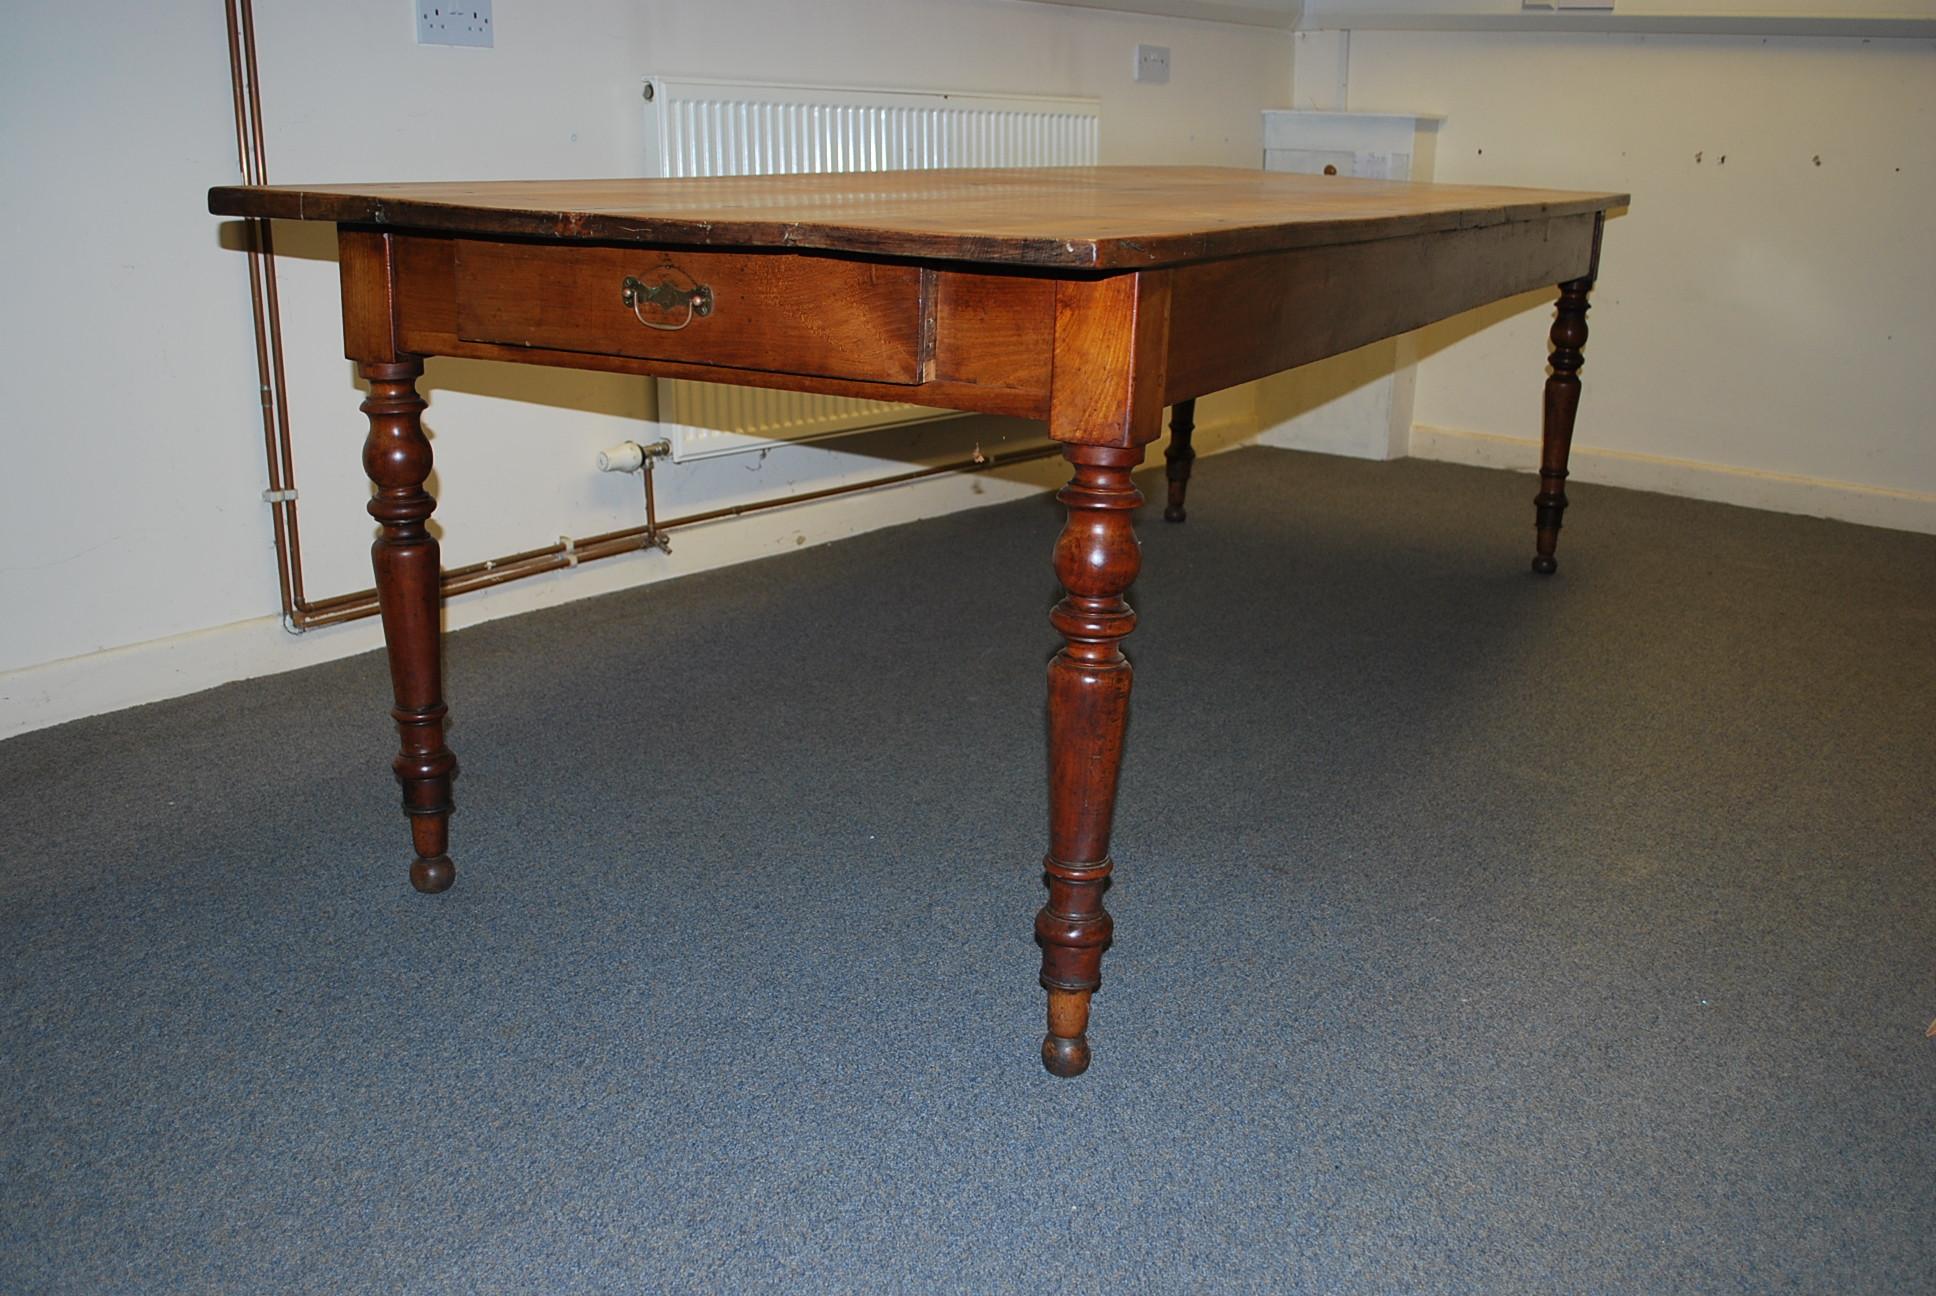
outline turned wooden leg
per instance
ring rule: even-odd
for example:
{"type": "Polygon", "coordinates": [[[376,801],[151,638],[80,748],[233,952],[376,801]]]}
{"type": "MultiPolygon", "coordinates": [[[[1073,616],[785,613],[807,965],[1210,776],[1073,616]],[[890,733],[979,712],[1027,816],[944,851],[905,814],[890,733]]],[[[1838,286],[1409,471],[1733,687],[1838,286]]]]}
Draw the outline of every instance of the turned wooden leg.
{"type": "Polygon", "coordinates": [[[417,891],[433,894],[447,889],[455,879],[447,841],[455,758],[444,742],[443,725],[447,710],[441,695],[439,546],[426,527],[436,502],[422,487],[432,467],[432,453],[419,419],[425,404],[414,388],[423,366],[415,358],[396,363],[362,363],[359,368],[371,391],[361,407],[371,424],[364,451],[364,468],[377,489],[367,509],[382,526],[371,552],[392,679],[401,750],[392,767],[403,788],[403,807],[410,820],[416,856],[409,872],[417,891]]]}
{"type": "Polygon", "coordinates": [[[1041,982],[1048,993],[1048,1031],[1041,1049],[1045,1066],[1058,1077],[1079,1075],[1091,1062],[1086,1032],[1091,994],[1100,986],[1101,957],[1111,938],[1112,921],[1102,902],[1111,868],[1109,840],[1131,680],[1131,667],[1119,648],[1137,618],[1122,596],[1139,571],[1140,555],[1130,513],[1143,501],[1129,474],[1143,458],[1143,447],[1117,448],[1071,445],[1062,452],[1074,466],[1073,480],[1057,495],[1069,512],[1053,561],[1066,595],[1052,610],[1051,621],[1066,643],[1048,665],[1050,776],[1050,848],[1044,863],[1049,896],[1034,925],[1043,952],[1041,982]]]}
{"type": "Polygon", "coordinates": [[[1550,332],[1552,372],[1545,383],[1540,493],[1535,497],[1537,538],[1532,570],[1547,575],[1556,571],[1555,549],[1567,501],[1564,490],[1570,447],[1581,390],[1578,372],[1584,363],[1582,350],[1588,335],[1586,316],[1593,278],[1587,277],[1561,284],[1556,318],[1550,332]]]}
{"type": "Polygon", "coordinates": [[[1186,521],[1185,497],[1195,455],[1192,445],[1196,402],[1193,398],[1178,402],[1173,408],[1171,418],[1171,437],[1165,452],[1168,489],[1164,519],[1172,524],[1186,521]]]}

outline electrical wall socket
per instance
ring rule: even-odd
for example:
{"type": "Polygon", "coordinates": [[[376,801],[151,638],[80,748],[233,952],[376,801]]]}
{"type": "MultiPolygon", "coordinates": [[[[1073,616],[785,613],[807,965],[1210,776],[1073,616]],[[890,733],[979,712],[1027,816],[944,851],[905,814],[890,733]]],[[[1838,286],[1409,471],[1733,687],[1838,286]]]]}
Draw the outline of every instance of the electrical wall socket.
{"type": "Polygon", "coordinates": [[[1140,44],[1135,49],[1134,81],[1155,84],[1167,84],[1170,78],[1170,47],[1140,44]]]}
{"type": "Polygon", "coordinates": [[[437,45],[493,47],[492,0],[414,0],[417,44],[437,45]]]}

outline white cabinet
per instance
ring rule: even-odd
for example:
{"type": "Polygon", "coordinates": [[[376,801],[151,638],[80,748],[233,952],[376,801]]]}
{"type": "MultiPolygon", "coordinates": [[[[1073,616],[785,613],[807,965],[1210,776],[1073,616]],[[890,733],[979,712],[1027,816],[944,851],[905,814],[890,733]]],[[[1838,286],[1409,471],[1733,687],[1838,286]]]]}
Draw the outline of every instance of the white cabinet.
{"type": "Polygon", "coordinates": [[[1266,170],[1401,180],[1430,180],[1439,116],[1329,111],[1270,110],[1263,113],[1264,166],[1266,170]]]}

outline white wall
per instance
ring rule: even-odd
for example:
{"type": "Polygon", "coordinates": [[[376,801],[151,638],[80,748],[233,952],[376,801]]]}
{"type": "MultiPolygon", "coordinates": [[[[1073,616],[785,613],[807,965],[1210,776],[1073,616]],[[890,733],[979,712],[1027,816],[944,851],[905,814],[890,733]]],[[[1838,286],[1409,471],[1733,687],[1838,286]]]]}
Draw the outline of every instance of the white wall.
{"type": "MultiPolygon", "coordinates": [[[[12,366],[0,532],[0,734],[363,649],[379,642],[370,622],[289,637],[279,627],[243,260],[205,210],[205,189],[236,178],[221,5],[109,3],[14,5],[0,63],[0,103],[10,124],[0,148],[0,208],[9,236],[11,297],[0,340],[12,366]]],[[[415,46],[408,0],[339,0],[330,4],[256,6],[270,179],[278,182],[637,175],[643,138],[638,83],[648,73],[1093,96],[1102,99],[1104,161],[1257,164],[1259,109],[1288,99],[1288,33],[1001,0],[715,0],[702,4],[605,0],[497,5],[493,51],[415,46]],[[1132,47],[1150,40],[1173,48],[1170,85],[1133,84],[1132,47]]],[[[637,433],[649,387],[637,379],[432,360],[427,379],[446,561],[454,564],[640,522],[638,481],[589,471],[595,449],[637,433]]],[[[279,225],[296,464],[311,598],[368,585],[358,389],[341,350],[331,232],[279,225]]],[[[461,598],[447,610],[452,626],[1033,489],[1058,475],[1047,465],[1000,480],[957,478],[683,533],[672,558],[642,554],[461,598]]],[[[670,512],[882,468],[880,458],[801,447],[673,469],[661,481],[670,512]]],[[[1029,434],[1016,424],[966,420],[878,453],[899,460],[1029,434]]],[[[1249,429],[1248,392],[1205,409],[1210,446],[1249,429]]]]}
{"type": "MultiPolygon", "coordinates": [[[[1633,209],[1608,223],[1573,458],[1576,476],[1936,532],[1936,265],[1929,232],[1936,203],[1936,41],[1823,38],[1589,36],[1353,31],[1349,39],[1349,107],[1445,113],[1437,147],[1437,180],[1630,190],[1633,209]]],[[[1423,332],[1412,453],[1532,468],[1550,294],[1536,294],[1423,332]]]]}

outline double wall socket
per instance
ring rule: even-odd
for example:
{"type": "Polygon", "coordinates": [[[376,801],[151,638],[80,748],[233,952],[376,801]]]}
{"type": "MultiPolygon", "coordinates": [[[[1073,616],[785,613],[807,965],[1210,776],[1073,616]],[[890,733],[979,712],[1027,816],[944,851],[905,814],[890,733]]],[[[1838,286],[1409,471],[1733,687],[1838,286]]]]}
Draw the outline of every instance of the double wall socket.
{"type": "Polygon", "coordinates": [[[492,0],[414,0],[417,44],[493,47],[492,0]]]}

